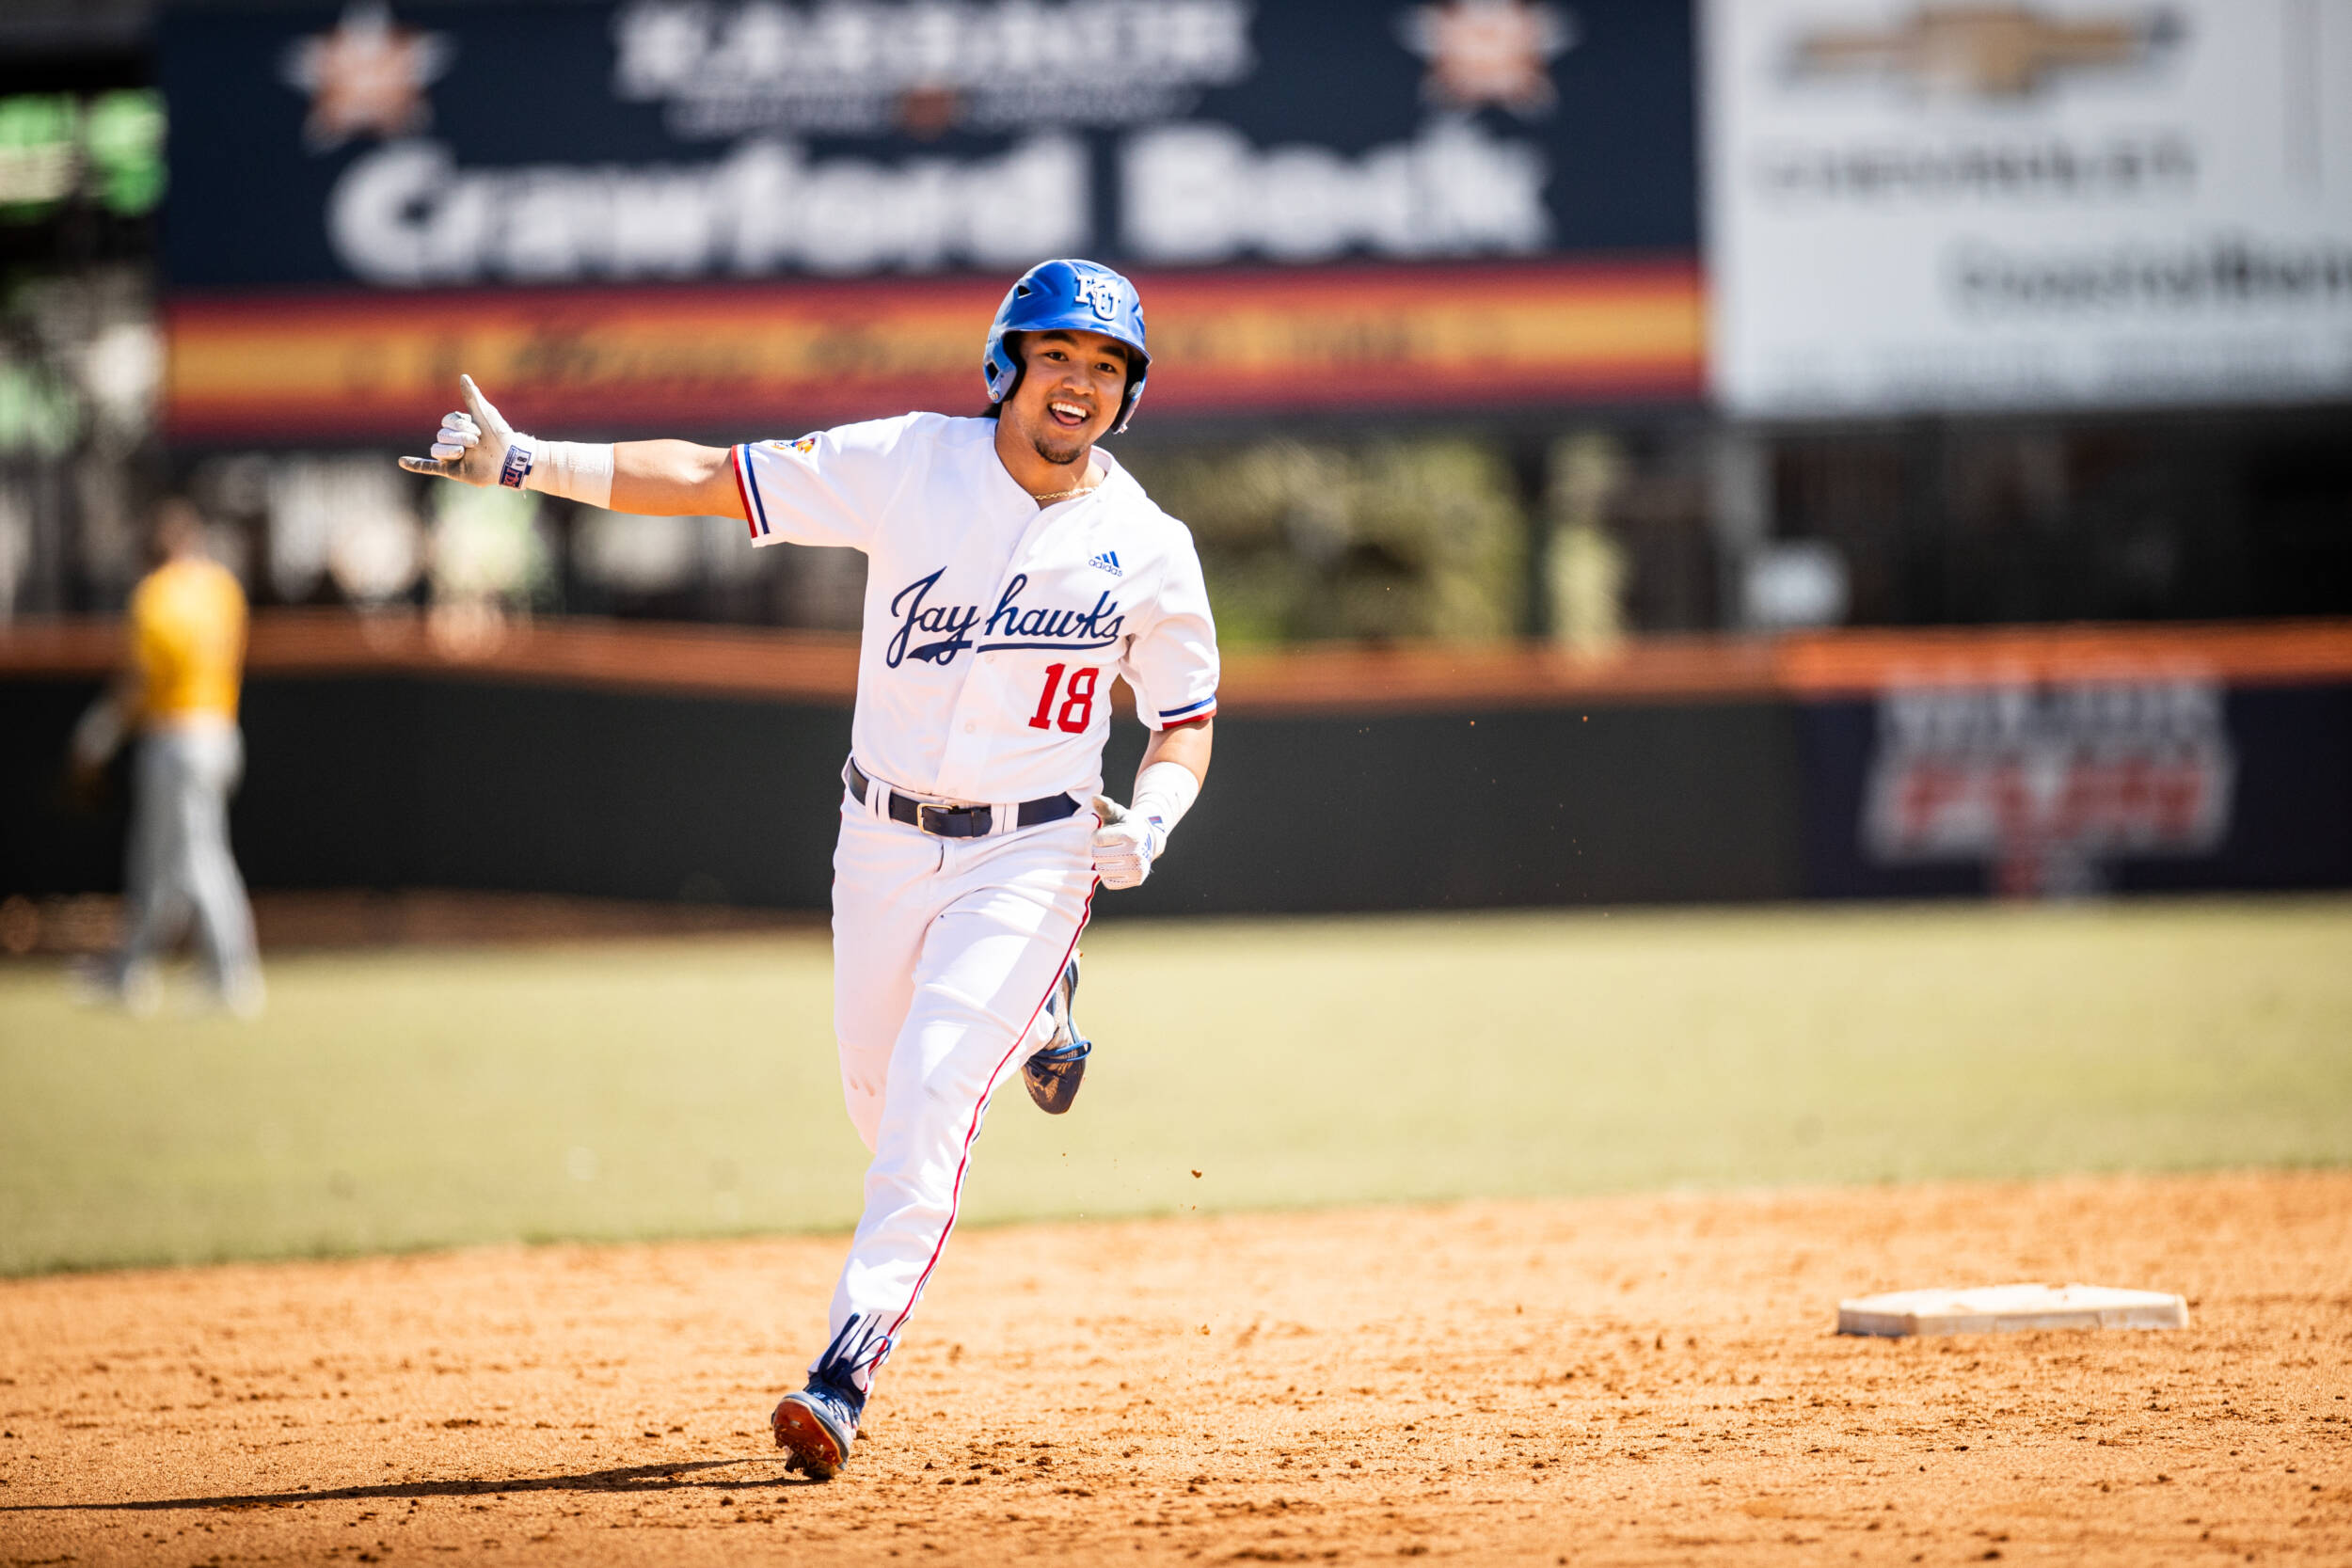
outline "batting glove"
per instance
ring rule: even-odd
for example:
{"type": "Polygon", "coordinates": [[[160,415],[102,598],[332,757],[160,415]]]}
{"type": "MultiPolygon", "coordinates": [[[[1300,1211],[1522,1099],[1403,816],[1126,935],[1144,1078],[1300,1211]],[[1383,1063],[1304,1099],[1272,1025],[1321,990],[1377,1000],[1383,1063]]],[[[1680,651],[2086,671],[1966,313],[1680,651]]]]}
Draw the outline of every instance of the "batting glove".
{"type": "Polygon", "coordinates": [[[401,457],[400,466],[408,471],[453,479],[476,486],[501,485],[555,495],[602,508],[611,504],[616,449],[611,444],[549,441],[516,433],[467,375],[460,375],[460,386],[468,409],[446,414],[427,458],[401,457]]]}
{"type": "Polygon", "coordinates": [[[1157,816],[1137,816],[1105,798],[1098,797],[1094,805],[1101,822],[1092,839],[1093,869],[1104,886],[1117,890],[1137,887],[1148,878],[1153,862],[1166,847],[1168,833],[1157,816]]]}
{"type": "Polygon", "coordinates": [[[408,471],[452,479],[481,487],[499,483],[511,465],[520,470],[505,482],[518,488],[532,465],[533,441],[529,436],[519,436],[468,376],[460,375],[460,389],[468,408],[445,415],[427,458],[402,456],[400,466],[408,471]]]}

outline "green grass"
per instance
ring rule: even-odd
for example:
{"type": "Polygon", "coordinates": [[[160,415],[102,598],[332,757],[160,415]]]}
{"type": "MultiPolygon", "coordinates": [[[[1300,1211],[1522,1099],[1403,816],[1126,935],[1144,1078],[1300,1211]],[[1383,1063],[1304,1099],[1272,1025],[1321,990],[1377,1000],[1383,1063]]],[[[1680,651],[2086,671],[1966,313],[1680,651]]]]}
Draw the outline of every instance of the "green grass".
{"type": "MultiPolygon", "coordinates": [[[[2352,899],[2251,902],[1451,917],[1107,927],[1091,935],[1079,1018],[1103,1044],[1074,1114],[1046,1119],[1015,1088],[999,1101],[975,1164],[967,1213],[978,1220],[1655,1188],[2352,1163],[2352,899]]],[[[786,936],[493,951],[405,951],[278,959],[266,1020],[136,1020],[73,1007],[55,967],[0,968],[0,1271],[392,1249],[551,1237],[611,1238],[845,1227],[854,1218],[863,1152],[841,1114],[829,1029],[829,957],[819,938],[786,936]]]]}

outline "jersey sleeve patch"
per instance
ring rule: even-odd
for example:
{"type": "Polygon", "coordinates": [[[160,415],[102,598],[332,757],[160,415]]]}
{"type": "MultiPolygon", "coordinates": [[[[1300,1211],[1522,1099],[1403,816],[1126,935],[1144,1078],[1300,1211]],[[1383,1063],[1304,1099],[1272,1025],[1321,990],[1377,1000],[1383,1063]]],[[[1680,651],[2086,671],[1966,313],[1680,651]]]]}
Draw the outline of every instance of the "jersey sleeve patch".
{"type": "Polygon", "coordinates": [[[867,421],[813,433],[792,439],[757,440],[730,448],[753,545],[785,544],[866,548],[873,526],[912,472],[922,467],[923,451],[908,447],[909,420],[867,421]]]}

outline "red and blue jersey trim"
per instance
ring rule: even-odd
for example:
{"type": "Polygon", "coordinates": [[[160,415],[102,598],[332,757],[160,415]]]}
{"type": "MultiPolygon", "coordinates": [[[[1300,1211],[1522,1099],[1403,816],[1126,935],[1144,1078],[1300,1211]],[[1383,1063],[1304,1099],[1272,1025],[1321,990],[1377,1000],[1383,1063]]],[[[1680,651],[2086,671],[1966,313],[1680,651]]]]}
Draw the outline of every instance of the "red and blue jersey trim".
{"type": "Polygon", "coordinates": [[[1164,729],[1178,724],[1197,721],[1213,717],[1216,708],[1216,696],[1213,694],[1179,708],[1165,710],[1160,714],[1160,727],[1164,729]]]}
{"type": "Polygon", "coordinates": [[[755,541],[771,532],[755,484],[748,471],[748,450],[743,444],[730,448],[730,461],[743,504],[751,537],[755,541]]]}

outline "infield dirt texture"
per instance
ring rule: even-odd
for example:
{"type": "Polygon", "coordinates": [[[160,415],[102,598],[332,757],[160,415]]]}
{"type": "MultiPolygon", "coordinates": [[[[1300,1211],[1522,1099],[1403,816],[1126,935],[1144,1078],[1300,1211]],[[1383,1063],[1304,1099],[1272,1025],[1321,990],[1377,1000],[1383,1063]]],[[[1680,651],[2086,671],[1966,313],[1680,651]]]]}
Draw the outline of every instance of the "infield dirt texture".
{"type": "Polygon", "coordinates": [[[852,1467],[823,1486],[787,1476],[759,1429],[838,1261],[833,1240],[537,1249],[17,1282],[0,1292],[2,1551],[11,1562],[1034,1563],[1438,1560],[1491,1563],[2344,1563],[2352,1548],[2352,1178],[2305,1175],[2115,1179],[2001,1186],[1597,1199],[978,1230],[961,1238],[873,1407],[852,1467]],[[1944,1277],[2157,1279],[2195,1302],[2189,1330],[1858,1341],[1828,1332],[1839,1292],[1944,1277]]]}
{"type": "Polygon", "coordinates": [[[2026,910],[1842,911],[1108,927],[1092,938],[1081,1019],[1114,1045],[1067,1119],[1000,1103],[981,1142],[972,1197],[980,1219],[959,1236],[878,1396],[852,1467],[823,1487],[785,1475],[761,1424],[809,1354],[857,1184],[826,1048],[822,944],[813,937],[288,958],[261,1026],[74,1013],[54,968],[0,969],[0,1265],[24,1276],[0,1283],[0,1568],[30,1563],[1253,1561],[2102,1563],[2352,1561],[2352,903],[2314,900],[2026,910]],[[1831,1334],[1837,1298],[1893,1287],[2082,1279],[2185,1292],[2189,1330],[1865,1342],[1831,1334]],[[40,1269],[423,1246],[412,1256],[42,1275],[40,1269]],[[609,1243],[473,1244],[565,1233],[609,1243]]]}

